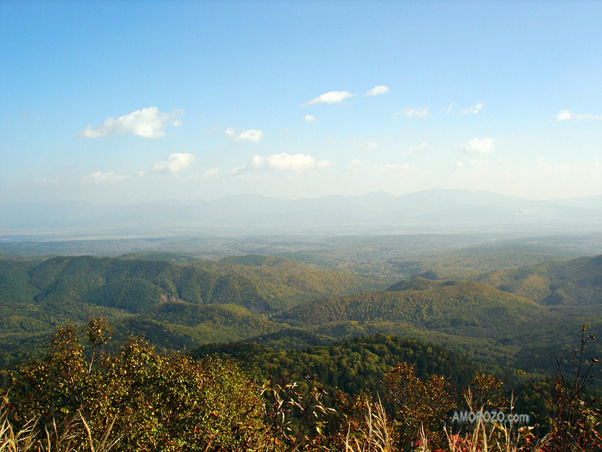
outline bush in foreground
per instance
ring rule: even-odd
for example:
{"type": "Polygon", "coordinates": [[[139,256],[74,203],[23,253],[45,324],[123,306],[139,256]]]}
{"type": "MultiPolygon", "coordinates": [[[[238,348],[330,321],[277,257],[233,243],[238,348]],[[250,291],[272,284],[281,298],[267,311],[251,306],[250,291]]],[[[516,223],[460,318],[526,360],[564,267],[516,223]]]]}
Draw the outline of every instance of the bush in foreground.
{"type": "Polygon", "coordinates": [[[99,352],[108,338],[106,325],[101,320],[92,320],[86,329],[91,349],[85,350],[78,329],[73,326],[62,327],[52,338],[46,356],[40,361],[22,368],[12,379],[9,410],[12,416],[10,420],[15,428],[28,429],[32,421],[37,423],[37,441],[48,440],[47,431],[74,432],[75,426],[80,424],[86,432],[72,441],[71,450],[90,450],[89,437],[102,439],[109,430],[120,451],[159,450],[163,451],[210,450],[242,450],[253,447],[259,441],[263,425],[262,401],[247,377],[231,361],[208,358],[198,362],[181,355],[159,354],[146,342],[133,338],[113,354],[99,352]]]}

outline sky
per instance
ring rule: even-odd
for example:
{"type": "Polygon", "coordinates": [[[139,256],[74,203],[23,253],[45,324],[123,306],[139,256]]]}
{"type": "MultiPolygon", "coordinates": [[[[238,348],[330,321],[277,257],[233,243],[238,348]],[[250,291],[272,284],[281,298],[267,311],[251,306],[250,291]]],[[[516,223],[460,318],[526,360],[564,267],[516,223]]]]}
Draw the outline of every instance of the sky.
{"type": "Polygon", "coordinates": [[[66,1],[0,0],[0,204],[74,200],[105,204],[122,204],[174,199],[209,199],[246,194],[296,199],[336,195],[361,195],[381,191],[398,195],[436,188],[486,190],[533,199],[602,195],[602,2],[598,1],[227,1],[66,1]]]}

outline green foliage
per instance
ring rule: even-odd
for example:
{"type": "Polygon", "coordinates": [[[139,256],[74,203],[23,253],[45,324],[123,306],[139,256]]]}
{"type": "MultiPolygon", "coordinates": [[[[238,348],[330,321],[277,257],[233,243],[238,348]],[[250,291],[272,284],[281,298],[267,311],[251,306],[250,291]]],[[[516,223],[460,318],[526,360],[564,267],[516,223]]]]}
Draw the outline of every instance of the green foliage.
{"type": "Polygon", "coordinates": [[[534,318],[543,316],[543,310],[531,301],[473,282],[464,282],[455,284],[431,282],[420,280],[416,284],[401,286],[402,290],[392,290],[384,292],[370,292],[310,302],[284,310],[273,318],[296,325],[305,324],[321,324],[340,320],[363,321],[388,321],[407,322],[436,328],[442,326],[448,327],[477,326],[486,324],[490,327],[495,325],[491,322],[508,323],[513,320],[521,320],[527,317],[534,318]],[[416,289],[417,284],[421,286],[416,289]]]}
{"type": "MultiPolygon", "coordinates": [[[[182,355],[160,355],[146,342],[132,339],[113,354],[99,354],[95,360],[88,354],[80,340],[82,335],[77,327],[70,325],[60,329],[51,340],[47,355],[39,361],[24,367],[13,376],[10,394],[12,416],[16,419],[38,419],[41,426],[55,426],[64,431],[77,415],[85,420],[93,436],[98,437],[111,425],[113,435],[119,439],[119,450],[126,451],[152,450],[179,451],[209,448],[231,450],[241,450],[259,440],[263,425],[263,405],[258,393],[250,382],[232,362],[211,358],[196,362],[182,355]]],[[[105,324],[99,319],[89,322],[87,332],[95,351],[108,337],[105,324]]],[[[88,450],[83,437],[75,446],[73,450],[88,450]]]]}
{"type": "Polygon", "coordinates": [[[481,278],[480,281],[493,287],[525,297],[544,305],[599,306],[602,301],[602,256],[581,258],[566,261],[548,261],[538,265],[493,272],[481,278]]]}
{"type": "Polygon", "coordinates": [[[287,259],[252,256],[220,262],[187,260],[183,263],[161,260],[127,259],[82,256],[52,258],[41,261],[0,258],[0,368],[11,366],[21,360],[22,350],[30,350],[31,357],[41,345],[40,339],[58,326],[70,321],[83,322],[90,318],[101,316],[109,320],[121,336],[131,333],[145,337],[161,348],[191,348],[207,342],[231,341],[279,331],[287,327],[268,320],[264,314],[276,307],[293,304],[322,295],[351,292],[379,285],[372,280],[332,271],[325,271],[287,259]]]}
{"type": "Polygon", "coordinates": [[[214,344],[201,347],[191,352],[191,356],[198,358],[218,354],[235,359],[241,367],[259,380],[271,378],[283,379],[292,378],[302,380],[305,374],[316,378],[328,389],[333,391],[337,388],[353,395],[363,391],[375,393],[385,391],[380,379],[396,364],[400,362],[414,363],[418,376],[434,373],[449,377],[451,382],[459,387],[466,387],[475,375],[477,367],[464,357],[436,346],[407,338],[377,335],[352,339],[329,345],[308,347],[304,349],[283,351],[252,343],[245,342],[226,344],[214,344]]]}
{"type": "Polygon", "coordinates": [[[327,406],[325,400],[327,393],[316,381],[307,377],[305,389],[295,382],[280,384],[271,379],[264,382],[261,393],[266,401],[265,419],[267,426],[265,433],[267,443],[264,450],[269,451],[285,450],[290,451],[319,451],[328,449],[322,449],[321,444],[325,437],[325,429],[328,423],[328,418],[335,414],[336,410],[327,406]]]}
{"type": "MultiPolygon", "coordinates": [[[[335,451],[392,452],[412,450],[428,451],[446,449],[453,451],[509,450],[524,452],[544,449],[556,452],[569,450],[600,451],[602,416],[598,401],[586,395],[592,370],[599,362],[585,359],[584,346],[594,338],[582,329],[581,348],[574,353],[574,380],[565,379],[561,371],[548,383],[533,385],[550,414],[547,436],[538,436],[532,428],[479,421],[450,431],[443,425],[450,420],[450,410],[464,406],[457,396],[462,388],[454,375],[462,365],[457,356],[431,345],[393,337],[377,336],[304,349],[292,356],[294,362],[279,362],[288,372],[282,380],[275,372],[261,385],[254,383],[230,358],[211,355],[196,359],[178,354],[159,354],[147,342],[133,338],[113,351],[105,350],[111,334],[104,319],[91,319],[84,329],[66,324],[50,340],[46,355],[11,375],[9,392],[0,394],[0,450],[29,451],[167,451],[335,451]],[[292,365],[322,370],[340,364],[339,374],[358,362],[375,366],[352,376],[356,380],[368,380],[376,374],[382,383],[375,392],[365,385],[351,395],[341,391],[329,391],[324,376],[303,374],[297,382],[292,365]],[[404,360],[385,367],[383,375],[376,370],[382,362],[399,358],[404,360]],[[551,397],[546,401],[544,388],[551,389],[551,397]],[[387,397],[382,404],[379,393],[387,397]],[[443,377],[446,370],[453,378],[443,377]]],[[[463,392],[469,411],[499,410],[513,414],[514,403],[503,390],[502,381],[491,375],[462,373],[460,377],[472,379],[463,392]]],[[[277,363],[288,355],[251,342],[221,346],[244,364],[253,360],[277,363]]]]}
{"type": "MultiPolygon", "coordinates": [[[[380,333],[407,336],[442,345],[484,364],[488,372],[497,372],[508,381],[518,367],[533,376],[542,376],[554,371],[554,364],[548,358],[569,342],[573,330],[587,320],[598,334],[602,326],[593,298],[600,283],[600,258],[586,258],[522,268],[518,273],[506,272],[488,276],[503,291],[475,282],[439,281],[417,278],[391,285],[386,278],[376,280],[324,269],[279,257],[252,255],[226,258],[221,261],[197,261],[157,255],[147,261],[141,255],[130,258],[61,257],[35,261],[0,259],[0,299],[0,369],[13,367],[25,358],[38,354],[44,335],[68,321],[82,322],[100,315],[112,323],[117,338],[123,339],[130,334],[142,336],[160,349],[192,349],[208,342],[227,342],[251,339],[282,350],[329,344],[337,340],[380,333]],[[546,305],[539,305],[518,295],[546,297],[546,305]],[[580,293],[588,297],[586,305],[572,302],[580,293]],[[388,291],[358,291],[390,286],[388,291]]],[[[358,261],[389,253],[391,246],[412,250],[416,242],[438,244],[442,237],[382,237],[366,240],[366,247],[353,248],[358,261]]],[[[462,255],[467,258],[472,255],[485,265],[498,255],[468,250],[462,255]]],[[[364,243],[350,238],[341,238],[338,245],[364,243]]],[[[445,257],[448,273],[453,270],[453,254],[445,257]]],[[[597,375],[591,384],[602,388],[602,379],[597,375]]],[[[601,346],[594,346],[593,352],[599,353],[601,346]]]]}

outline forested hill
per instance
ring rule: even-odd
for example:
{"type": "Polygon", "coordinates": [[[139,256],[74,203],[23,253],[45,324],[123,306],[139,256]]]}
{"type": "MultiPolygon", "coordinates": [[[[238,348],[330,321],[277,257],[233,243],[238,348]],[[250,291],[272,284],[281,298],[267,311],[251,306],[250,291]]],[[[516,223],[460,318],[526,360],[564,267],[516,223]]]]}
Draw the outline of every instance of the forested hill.
{"type": "Polygon", "coordinates": [[[434,282],[419,277],[409,282],[403,282],[393,286],[387,291],[361,293],[307,302],[284,310],[273,318],[293,325],[306,324],[321,324],[336,321],[372,321],[405,322],[418,326],[447,325],[455,329],[467,326],[480,326],[489,328],[496,325],[500,326],[542,317],[542,310],[535,302],[474,282],[434,282]]]}
{"type": "MultiPolygon", "coordinates": [[[[314,334],[335,336],[340,338],[378,333],[402,335],[432,342],[461,353],[491,370],[510,376],[516,368],[541,375],[549,375],[555,371],[557,356],[571,357],[583,324],[591,325],[594,335],[599,336],[602,329],[602,319],[591,311],[575,312],[554,309],[522,297],[472,281],[431,281],[421,277],[395,284],[385,291],[374,291],[310,301],[285,309],[271,317],[273,321],[285,323],[293,327],[310,329],[314,334]]],[[[597,342],[588,348],[592,356],[597,356],[602,350],[597,342]]]]}
{"type": "Polygon", "coordinates": [[[242,342],[226,344],[214,344],[201,347],[191,352],[191,356],[198,358],[215,354],[232,357],[251,375],[260,380],[271,378],[285,380],[295,379],[302,381],[305,376],[314,377],[331,389],[338,388],[353,394],[363,391],[384,393],[381,378],[395,365],[400,362],[415,364],[416,373],[420,378],[430,374],[437,374],[447,377],[449,382],[456,387],[466,387],[477,371],[477,366],[465,357],[437,346],[416,340],[393,336],[377,335],[347,340],[328,345],[313,346],[300,350],[277,350],[251,342],[242,342]]]}
{"type": "Polygon", "coordinates": [[[150,338],[157,346],[171,348],[193,347],[207,342],[242,339],[278,331],[286,327],[266,319],[266,313],[307,300],[342,293],[350,293],[382,287],[387,284],[381,280],[358,277],[351,274],[321,269],[287,259],[253,256],[227,259],[223,262],[205,261],[179,263],[160,260],[145,260],[138,256],[134,258],[102,258],[82,256],[78,257],[56,257],[45,260],[0,259],[0,367],[15,360],[19,350],[33,350],[32,341],[40,343],[59,325],[69,322],[83,322],[92,317],[104,316],[123,337],[132,334],[150,338]]]}
{"type": "Polygon", "coordinates": [[[0,260],[1,277],[0,282],[0,300],[5,301],[33,302],[47,305],[79,303],[117,308],[134,313],[139,313],[164,302],[177,300],[198,304],[238,304],[254,312],[264,312],[317,297],[343,293],[350,293],[382,286],[382,282],[339,272],[320,269],[283,258],[253,257],[227,259],[223,262],[205,261],[181,264],[159,261],[82,256],[78,257],[55,257],[40,263],[30,263],[13,260],[0,260]]]}
{"type": "Polygon", "coordinates": [[[528,298],[544,305],[591,306],[602,306],[602,255],[594,257],[587,257],[564,261],[551,260],[541,264],[505,270],[496,271],[483,276],[479,281],[492,287],[528,298]]]}
{"type": "Polygon", "coordinates": [[[463,354],[492,370],[512,371],[519,368],[541,375],[549,374],[558,349],[568,357],[583,324],[590,324],[594,335],[601,336],[602,321],[599,315],[600,267],[601,257],[558,262],[489,274],[480,281],[434,281],[419,277],[394,284],[383,278],[365,278],[349,273],[324,269],[285,258],[252,255],[226,258],[220,261],[197,261],[172,255],[145,259],[143,254],[119,258],[77,257],[56,257],[44,260],[0,259],[0,367],[11,366],[44,341],[57,326],[71,321],[82,323],[93,317],[102,316],[113,325],[116,336],[136,335],[146,338],[161,349],[192,349],[207,343],[252,340],[289,349],[380,333],[411,337],[441,345],[463,354]],[[526,297],[530,281],[544,281],[550,292],[579,300],[583,295],[586,305],[571,304],[561,305],[549,303],[550,295],[526,297]]]}

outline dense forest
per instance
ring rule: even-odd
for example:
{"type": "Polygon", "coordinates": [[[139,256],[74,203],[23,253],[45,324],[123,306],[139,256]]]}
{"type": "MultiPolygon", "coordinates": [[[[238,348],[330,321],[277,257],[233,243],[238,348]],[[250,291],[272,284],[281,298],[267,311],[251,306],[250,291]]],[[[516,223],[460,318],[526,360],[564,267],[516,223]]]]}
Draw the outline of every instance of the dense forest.
{"type": "MultiPolygon", "coordinates": [[[[429,257],[398,264],[398,274],[371,274],[358,267],[294,260],[297,256],[240,255],[208,260],[177,253],[128,254],[118,257],[84,256],[24,257],[4,254],[0,260],[0,365],[2,392],[3,444],[20,444],[15,450],[50,450],[44,441],[59,450],[476,450],[477,443],[510,450],[536,450],[547,441],[548,450],[565,450],[570,441],[574,450],[595,450],[601,425],[599,405],[602,377],[597,368],[602,349],[594,337],[601,334],[602,256],[571,259],[557,258],[535,263],[529,252],[516,258],[515,250],[495,269],[488,262],[469,272],[463,269],[471,253],[459,252],[457,272],[447,259],[429,257]],[[517,424],[452,422],[455,415],[478,412],[519,413],[529,418],[524,429],[517,424]],[[525,262],[529,265],[510,267],[509,262],[525,262]],[[424,271],[430,261],[437,270],[424,271]],[[402,277],[412,267],[413,276],[402,277]]],[[[483,252],[474,253],[473,262],[483,262],[483,252]]]]}

